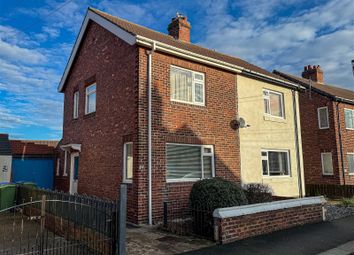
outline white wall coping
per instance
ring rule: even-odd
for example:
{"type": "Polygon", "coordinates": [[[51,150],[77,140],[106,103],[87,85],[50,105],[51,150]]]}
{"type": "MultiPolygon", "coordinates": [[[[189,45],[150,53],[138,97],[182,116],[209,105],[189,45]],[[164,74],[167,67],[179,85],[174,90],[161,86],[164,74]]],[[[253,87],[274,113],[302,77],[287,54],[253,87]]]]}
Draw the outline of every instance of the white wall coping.
{"type": "Polygon", "coordinates": [[[263,212],[279,210],[284,209],[310,205],[322,204],[326,202],[325,198],[322,196],[318,196],[316,197],[312,197],[293,199],[284,200],[272,202],[253,204],[249,205],[239,206],[224,208],[215,209],[213,213],[213,217],[218,218],[223,218],[221,219],[227,218],[253,214],[263,212]]]}

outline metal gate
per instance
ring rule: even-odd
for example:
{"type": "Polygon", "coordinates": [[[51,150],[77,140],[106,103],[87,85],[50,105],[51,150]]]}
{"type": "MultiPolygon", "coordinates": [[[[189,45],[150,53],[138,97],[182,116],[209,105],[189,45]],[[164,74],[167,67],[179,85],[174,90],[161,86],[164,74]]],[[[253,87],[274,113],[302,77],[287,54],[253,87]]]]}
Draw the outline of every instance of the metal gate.
{"type": "Polygon", "coordinates": [[[17,193],[17,205],[0,211],[0,254],[36,254],[40,255],[69,254],[95,254],[99,255],[114,254],[125,254],[126,199],[126,186],[122,185],[120,189],[120,198],[118,203],[94,197],[84,196],[31,188],[23,186],[19,187],[17,193]]]}

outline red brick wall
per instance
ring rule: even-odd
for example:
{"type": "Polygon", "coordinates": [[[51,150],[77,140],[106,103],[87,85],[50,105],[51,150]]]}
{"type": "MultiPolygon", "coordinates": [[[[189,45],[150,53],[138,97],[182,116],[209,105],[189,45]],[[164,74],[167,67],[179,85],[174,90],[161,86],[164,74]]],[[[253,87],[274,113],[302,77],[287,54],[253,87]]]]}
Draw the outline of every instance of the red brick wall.
{"type": "MultiPolygon", "coordinates": [[[[66,83],[64,105],[63,145],[71,143],[81,144],[79,167],[79,173],[78,192],[113,199],[117,198],[119,185],[122,181],[123,155],[123,142],[128,141],[136,141],[137,120],[136,93],[137,47],[129,45],[95,23],[91,23],[89,26],[66,83]],[[85,116],[85,87],[93,82],[97,84],[96,112],[85,116]],[[73,93],[79,89],[79,118],[73,121],[73,93]]],[[[133,222],[137,209],[137,185],[134,183],[128,187],[128,219],[133,222]]],[[[57,177],[57,189],[68,188],[68,177],[57,177]]],[[[63,154],[61,152],[61,167],[65,166],[63,154]]],[[[70,156],[69,154],[67,166],[69,173],[70,165],[70,156]]],[[[134,154],[136,149],[134,144],[134,154]]]]}
{"type": "Polygon", "coordinates": [[[279,210],[263,212],[252,214],[221,219],[219,218],[215,218],[215,224],[218,230],[218,241],[223,244],[247,238],[249,237],[261,235],[301,225],[323,221],[322,204],[310,205],[279,210]]]}
{"type": "MultiPolygon", "coordinates": [[[[165,147],[167,142],[194,144],[207,144],[214,145],[216,175],[240,182],[239,138],[237,132],[230,128],[230,121],[235,119],[237,111],[236,106],[236,78],[234,74],[156,52],[152,56],[153,65],[153,111],[152,115],[153,157],[152,167],[153,171],[153,215],[155,222],[161,220],[164,201],[178,199],[188,201],[189,193],[193,183],[166,183],[166,163],[165,147]],[[177,66],[205,73],[206,106],[198,106],[181,103],[171,102],[170,97],[170,65],[177,66]]],[[[146,98],[147,70],[147,56],[144,49],[140,47],[139,54],[139,165],[139,199],[139,221],[146,222],[147,218],[147,132],[147,102],[146,98]]]]}
{"type": "Polygon", "coordinates": [[[306,92],[300,93],[300,112],[301,130],[303,150],[304,171],[306,184],[339,184],[340,176],[337,145],[336,138],[336,120],[332,101],[326,97],[320,95],[312,91],[310,94],[308,90],[306,92]],[[323,152],[332,152],[334,176],[326,176],[322,174],[321,153],[323,152]],[[318,122],[318,117],[317,108],[327,106],[329,114],[329,129],[319,129],[318,122]]]}

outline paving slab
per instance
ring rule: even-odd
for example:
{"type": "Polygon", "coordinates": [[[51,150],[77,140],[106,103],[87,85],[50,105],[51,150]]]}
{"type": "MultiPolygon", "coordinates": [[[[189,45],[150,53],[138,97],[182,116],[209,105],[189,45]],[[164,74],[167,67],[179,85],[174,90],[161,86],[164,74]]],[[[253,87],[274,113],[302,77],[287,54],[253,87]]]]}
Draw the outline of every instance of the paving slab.
{"type": "Polygon", "coordinates": [[[182,236],[176,235],[163,231],[156,227],[143,226],[135,227],[131,226],[127,228],[127,241],[126,245],[127,249],[127,255],[131,254],[158,255],[168,255],[177,254],[212,246],[216,244],[211,241],[203,239],[196,238],[191,236],[182,236]]]}
{"type": "MultiPolygon", "coordinates": [[[[315,255],[341,247],[340,250],[336,250],[337,252],[352,248],[354,237],[354,216],[330,222],[325,222],[297,227],[265,235],[247,239],[223,245],[218,245],[184,253],[183,254],[195,255],[222,254],[238,255],[269,254],[275,255],[279,254],[284,255],[297,255],[301,254],[310,255],[315,255]]],[[[354,246],[353,251],[349,251],[345,254],[354,254],[354,246]]],[[[339,255],[342,253],[333,253],[339,255]]]]}

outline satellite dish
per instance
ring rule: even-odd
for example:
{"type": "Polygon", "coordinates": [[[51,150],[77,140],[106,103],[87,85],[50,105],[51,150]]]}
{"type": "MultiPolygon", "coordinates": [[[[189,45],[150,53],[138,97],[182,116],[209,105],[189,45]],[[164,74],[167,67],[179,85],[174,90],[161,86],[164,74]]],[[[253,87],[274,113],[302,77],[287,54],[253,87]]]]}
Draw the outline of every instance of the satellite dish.
{"type": "Polygon", "coordinates": [[[241,128],[247,128],[251,126],[245,122],[247,121],[243,118],[239,118],[237,119],[232,120],[230,124],[231,128],[235,130],[241,128]]]}

